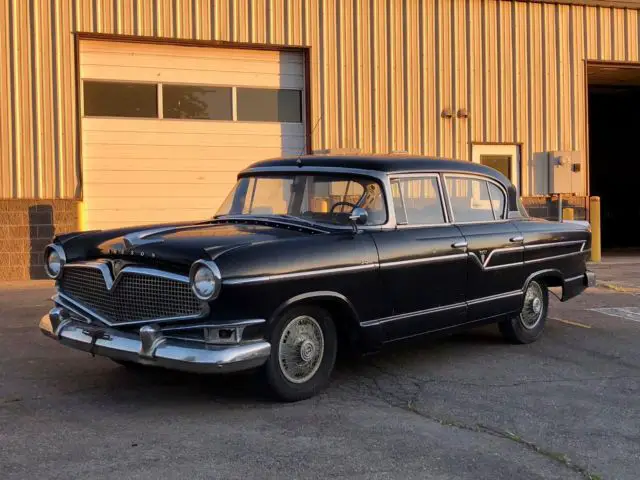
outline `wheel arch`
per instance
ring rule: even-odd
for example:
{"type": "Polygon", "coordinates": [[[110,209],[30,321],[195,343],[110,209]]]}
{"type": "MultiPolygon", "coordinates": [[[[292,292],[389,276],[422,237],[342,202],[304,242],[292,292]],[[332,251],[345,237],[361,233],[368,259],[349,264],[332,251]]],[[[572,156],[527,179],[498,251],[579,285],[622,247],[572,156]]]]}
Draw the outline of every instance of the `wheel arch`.
{"type": "Polygon", "coordinates": [[[292,297],[280,304],[269,318],[269,324],[273,324],[282,313],[291,308],[309,305],[317,306],[326,310],[331,314],[337,332],[340,340],[346,340],[350,343],[356,342],[358,338],[359,316],[355,308],[346,296],[334,291],[315,291],[302,294],[292,297]]]}
{"type": "Polygon", "coordinates": [[[559,269],[546,269],[537,271],[529,275],[525,281],[522,290],[525,293],[530,283],[535,280],[543,283],[547,287],[561,287],[564,293],[564,277],[562,273],[559,269]]]}
{"type": "Polygon", "coordinates": [[[560,286],[561,288],[564,284],[564,278],[561,271],[558,269],[543,269],[545,270],[540,270],[533,273],[528,276],[524,283],[522,290],[525,291],[531,281],[536,280],[543,281],[547,286],[551,286],[555,287],[560,286]]]}

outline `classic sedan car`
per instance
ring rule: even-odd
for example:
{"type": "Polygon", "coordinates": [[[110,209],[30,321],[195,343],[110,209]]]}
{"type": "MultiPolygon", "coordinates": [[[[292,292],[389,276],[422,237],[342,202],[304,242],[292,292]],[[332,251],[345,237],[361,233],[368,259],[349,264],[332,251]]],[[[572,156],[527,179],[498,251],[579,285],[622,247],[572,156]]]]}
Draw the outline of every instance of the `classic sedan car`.
{"type": "Polygon", "coordinates": [[[390,343],[420,336],[452,332],[494,322],[508,341],[523,344],[539,339],[547,320],[549,287],[560,287],[563,302],[577,295],[596,281],[585,265],[591,242],[589,226],[528,218],[510,181],[495,170],[470,162],[397,156],[359,157],[306,156],[257,162],[239,174],[237,183],[215,216],[201,222],[58,235],[46,250],[46,272],[56,283],[55,306],[40,322],[42,332],[68,346],[132,366],[141,364],[195,372],[230,372],[257,368],[280,399],[291,401],[310,397],[328,384],[339,346],[371,354],[390,343]]]}

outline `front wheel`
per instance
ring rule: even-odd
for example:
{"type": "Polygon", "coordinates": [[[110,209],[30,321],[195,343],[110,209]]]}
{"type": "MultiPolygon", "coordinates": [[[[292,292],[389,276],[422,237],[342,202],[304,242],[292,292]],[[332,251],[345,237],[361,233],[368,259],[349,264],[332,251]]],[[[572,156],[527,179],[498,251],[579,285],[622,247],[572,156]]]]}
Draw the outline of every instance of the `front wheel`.
{"type": "Polygon", "coordinates": [[[499,324],[499,328],[503,336],[509,341],[513,343],[525,344],[534,342],[541,336],[546,323],[548,308],[548,290],[546,286],[536,281],[530,281],[525,292],[523,306],[521,312],[516,316],[499,324]]]}
{"type": "Polygon", "coordinates": [[[296,401],[308,398],[319,392],[328,384],[335,362],[337,350],[337,336],[335,326],[328,312],[322,308],[310,307],[295,307],[285,312],[276,322],[270,336],[271,344],[271,354],[264,368],[265,377],[270,388],[280,399],[287,401],[296,401]]]}

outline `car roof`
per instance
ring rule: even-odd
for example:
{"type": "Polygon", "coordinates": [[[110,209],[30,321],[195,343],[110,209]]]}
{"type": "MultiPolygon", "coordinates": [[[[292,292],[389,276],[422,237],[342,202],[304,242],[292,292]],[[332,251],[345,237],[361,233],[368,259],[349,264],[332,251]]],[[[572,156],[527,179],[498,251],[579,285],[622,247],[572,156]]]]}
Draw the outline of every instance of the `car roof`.
{"type": "Polygon", "coordinates": [[[442,158],[408,155],[392,154],[390,155],[305,155],[293,157],[286,157],[270,159],[257,162],[248,167],[243,173],[256,169],[275,167],[293,168],[300,167],[335,167],[374,171],[391,174],[398,173],[434,171],[441,172],[472,173],[488,176],[507,186],[511,182],[502,174],[496,170],[480,164],[467,161],[454,160],[442,158]]]}

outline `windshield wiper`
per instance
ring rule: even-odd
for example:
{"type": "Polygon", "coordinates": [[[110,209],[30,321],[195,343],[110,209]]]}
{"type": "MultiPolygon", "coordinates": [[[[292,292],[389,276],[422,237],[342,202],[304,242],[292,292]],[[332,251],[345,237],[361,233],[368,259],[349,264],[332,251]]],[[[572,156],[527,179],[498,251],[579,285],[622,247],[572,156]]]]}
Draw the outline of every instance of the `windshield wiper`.
{"type": "Polygon", "coordinates": [[[213,220],[229,218],[230,219],[239,220],[246,219],[248,220],[257,218],[264,219],[279,220],[277,218],[288,219],[311,225],[315,225],[318,223],[297,216],[286,214],[221,214],[213,217],[213,220]]]}

